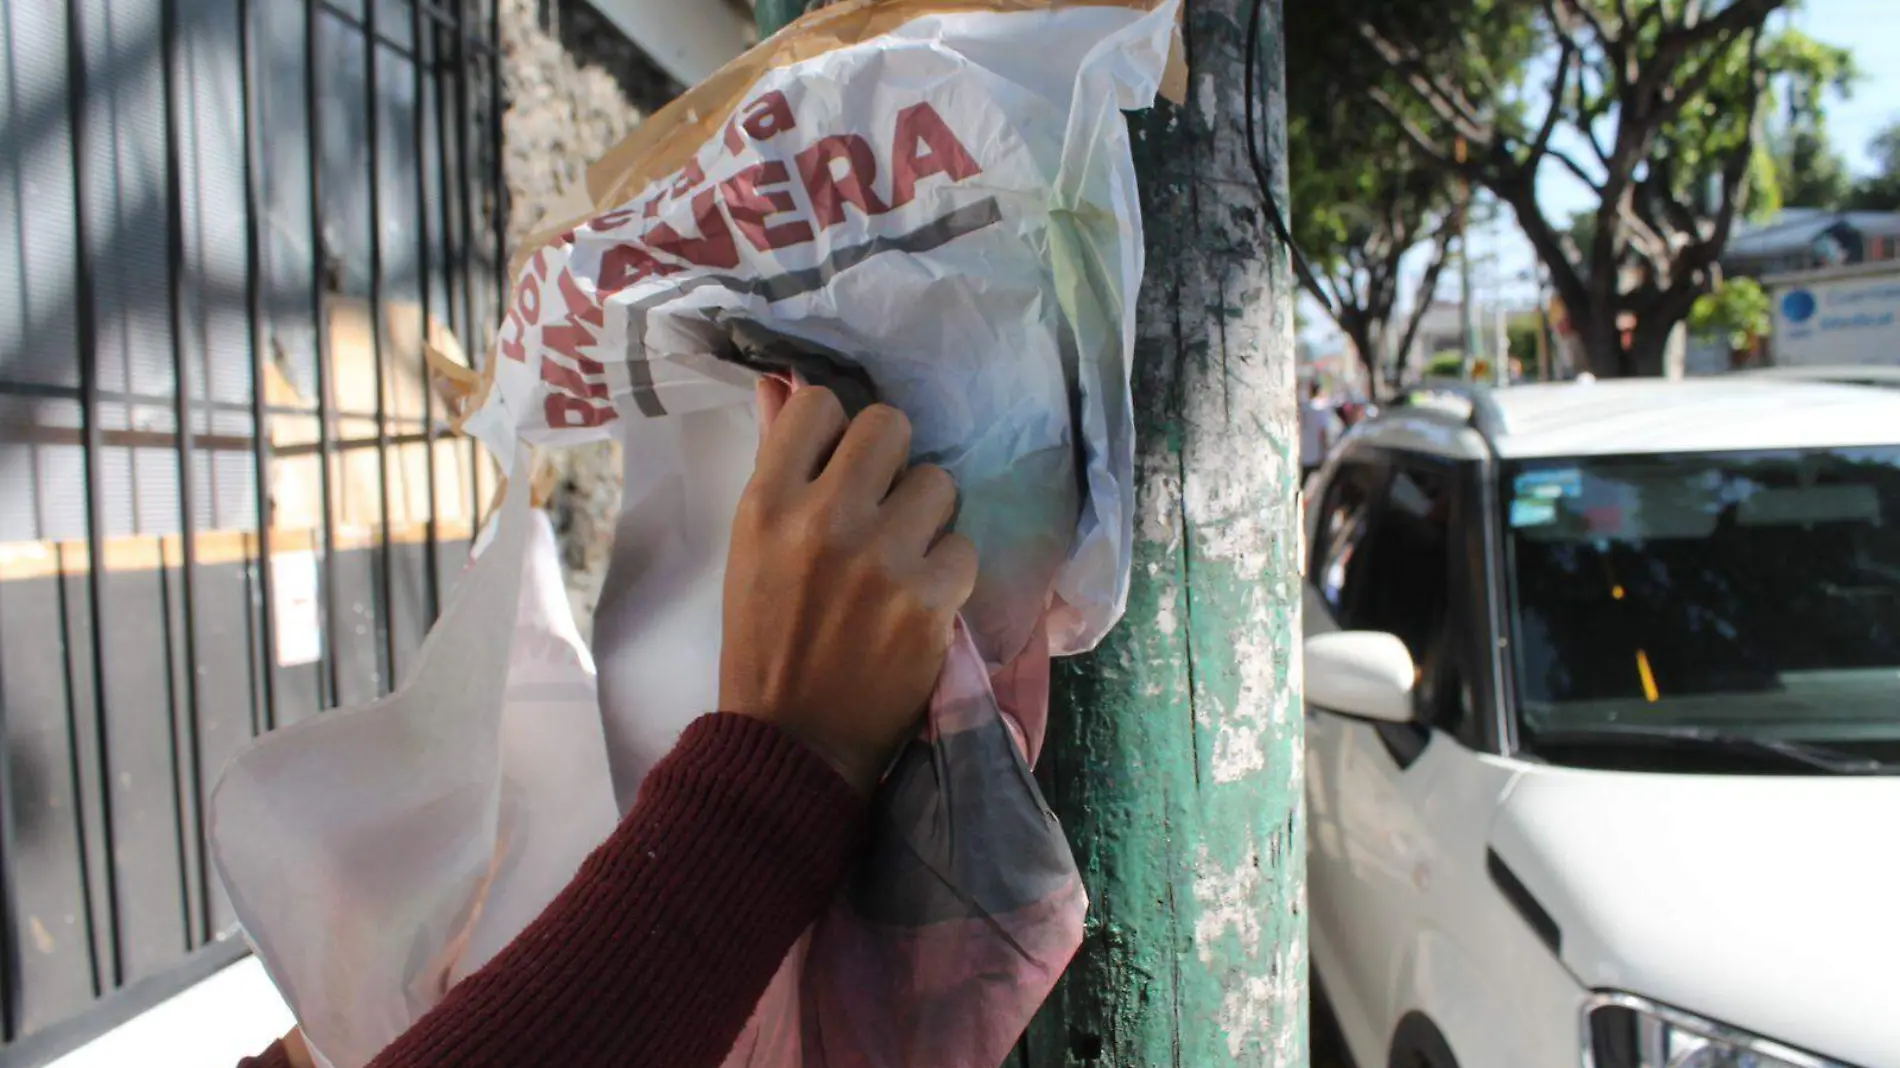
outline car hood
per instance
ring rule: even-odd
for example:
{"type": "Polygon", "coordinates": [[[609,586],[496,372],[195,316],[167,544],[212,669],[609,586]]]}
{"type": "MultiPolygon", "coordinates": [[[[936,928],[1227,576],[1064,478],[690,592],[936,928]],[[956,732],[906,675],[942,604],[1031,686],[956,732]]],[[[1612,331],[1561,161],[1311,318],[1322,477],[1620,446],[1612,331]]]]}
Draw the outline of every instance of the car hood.
{"type": "Polygon", "coordinates": [[[1900,796],[1900,778],[1655,775],[1536,767],[1521,776],[1507,794],[1492,833],[1492,848],[1560,927],[1560,957],[1586,987],[1636,994],[1865,1068],[1900,1068],[1900,796]]]}

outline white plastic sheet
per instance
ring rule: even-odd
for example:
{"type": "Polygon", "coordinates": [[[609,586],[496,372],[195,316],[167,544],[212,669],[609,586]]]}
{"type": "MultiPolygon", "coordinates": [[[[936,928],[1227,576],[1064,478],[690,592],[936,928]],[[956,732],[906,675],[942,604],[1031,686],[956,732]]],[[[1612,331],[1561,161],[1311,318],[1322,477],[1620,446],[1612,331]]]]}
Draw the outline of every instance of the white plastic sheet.
{"type": "Polygon", "coordinates": [[[1088,649],[1120,614],[1130,561],[1133,435],[1128,375],[1142,243],[1123,109],[1148,106],[1165,73],[1176,13],[1173,0],[1058,4],[1043,0],[889,0],[827,9],[768,41],[657,117],[589,174],[597,210],[527,257],[469,426],[517,473],[495,528],[400,690],[380,704],[322,717],[268,737],[233,763],[212,803],[214,855],[240,918],[320,1055],[336,1068],[359,1068],[547,904],[692,717],[716,708],[721,586],[730,520],[755,452],[750,383],[761,370],[831,385],[853,403],[882,399],[912,417],[914,458],[947,466],[963,492],[956,526],[978,544],[981,577],[922,739],[904,756],[879,800],[877,845],[851,886],[787,961],[731,1063],[807,1068],[995,1065],[1079,943],[1083,900],[1071,857],[1029,774],[1047,717],[1047,656],[1088,649]],[[627,492],[596,627],[600,688],[561,601],[551,531],[525,508],[523,442],[551,448],[613,434],[625,444],[627,492]]]}

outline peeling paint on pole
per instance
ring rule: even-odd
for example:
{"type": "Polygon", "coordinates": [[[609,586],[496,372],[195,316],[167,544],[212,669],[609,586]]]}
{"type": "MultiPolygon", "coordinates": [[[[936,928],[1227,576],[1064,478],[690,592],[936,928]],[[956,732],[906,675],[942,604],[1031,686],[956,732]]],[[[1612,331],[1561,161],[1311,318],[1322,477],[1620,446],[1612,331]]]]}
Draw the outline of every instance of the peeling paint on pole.
{"type": "MultiPolygon", "coordinates": [[[[1252,0],[1189,0],[1184,26],[1191,81],[1187,107],[1161,106],[1132,120],[1148,244],[1148,270],[1141,295],[1134,392],[1139,435],[1135,572],[1126,618],[1093,655],[1060,663],[1042,778],[1075,848],[1092,900],[1085,946],[1024,1043],[1023,1066],[1306,1065],[1306,979],[1296,415],[1290,276],[1263,210],[1245,142],[1245,53],[1252,0]]],[[[1268,0],[1258,63],[1269,94],[1258,117],[1266,158],[1278,167],[1285,145],[1278,2],[1268,0]]]]}

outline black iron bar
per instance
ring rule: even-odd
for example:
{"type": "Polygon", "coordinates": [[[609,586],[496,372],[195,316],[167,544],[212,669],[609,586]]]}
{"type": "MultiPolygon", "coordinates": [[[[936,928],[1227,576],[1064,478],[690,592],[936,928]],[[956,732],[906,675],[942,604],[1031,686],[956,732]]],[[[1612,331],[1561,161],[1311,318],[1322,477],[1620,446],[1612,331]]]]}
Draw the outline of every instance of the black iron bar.
{"type": "Polygon", "coordinates": [[[173,622],[173,599],[171,591],[170,558],[165,538],[159,537],[159,565],[156,572],[159,586],[161,648],[163,653],[165,702],[170,713],[167,750],[172,786],[175,862],[185,952],[193,948],[193,913],[187,849],[187,814],[182,793],[185,774],[181,764],[184,755],[179,743],[177,664],[173,622]]]}
{"type": "MultiPolygon", "coordinates": [[[[332,0],[315,0],[326,12],[353,28],[364,29],[365,20],[332,0]]],[[[456,16],[434,5],[424,5],[424,12],[430,20],[445,26],[452,25],[456,16]]],[[[471,33],[469,37],[470,50],[478,54],[491,56],[496,54],[496,48],[493,43],[471,33]]],[[[410,48],[390,37],[379,35],[377,39],[380,44],[406,56],[411,55],[410,48]]]]}
{"type": "MultiPolygon", "coordinates": [[[[475,239],[473,169],[477,153],[473,141],[474,126],[469,73],[469,42],[472,32],[466,25],[467,0],[455,0],[455,60],[457,111],[458,183],[461,187],[459,200],[461,243],[456,261],[462,298],[463,318],[461,341],[472,365],[479,366],[483,338],[477,325],[472,269],[476,254],[475,239]]],[[[481,453],[479,443],[470,437],[467,443],[469,459],[470,526],[472,532],[479,529],[483,504],[480,488],[481,453]]]]}
{"type": "MultiPolygon", "coordinates": [[[[492,55],[488,61],[489,86],[487,115],[489,126],[488,160],[490,164],[488,178],[492,195],[493,262],[495,293],[487,325],[496,330],[506,312],[510,290],[507,243],[507,199],[502,148],[503,140],[503,85],[500,61],[492,55]]],[[[500,39],[500,19],[499,0],[483,0],[489,11],[489,42],[498,43],[500,39]]]]}
{"type": "Polygon", "coordinates": [[[253,706],[253,734],[275,729],[277,719],[271,479],[267,361],[269,356],[263,332],[262,240],[261,127],[258,119],[257,24],[257,0],[237,0],[244,151],[247,338],[251,349],[252,392],[251,403],[256,539],[257,548],[255,616],[261,651],[254,694],[262,699],[253,706]]]}
{"type": "Polygon", "coordinates": [[[91,866],[88,845],[79,708],[77,696],[78,679],[74,653],[74,634],[68,590],[68,574],[65,542],[54,544],[56,575],[56,599],[60,624],[60,643],[66,702],[65,712],[69,783],[74,820],[84,924],[93,997],[101,996],[100,968],[90,872],[91,866]]]}
{"type": "Polygon", "coordinates": [[[412,34],[416,56],[412,61],[413,85],[413,125],[417,234],[416,277],[420,320],[418,346],[423,397],[424,453],[424,474],[427,491],[427,538],[424,551],[425,583],[427,617],[432,623],[440,611],[439,568],[439,530],[436,513],[437,468],[436,463],[433,377],[428,358],[432,320],[431,267],[425,105],[426,90],[430,83],[424,58],[429,49],[426,42],[421,0],[411,0],[412,34]]]}
{"type": "Polygon", "coordinates": [[[323,211],[320,175],[322,167],[321,112],[318,75],[321,58],[319,45],[320,3],[305,0],[306,121],[309,151],[310,214],[313,273],[312,277],[314,368],[317,395],[320,463],[321,521],[323,538],[321,569],[323,623],[321,704],[332,708],[340,701],[340,681],[336,639],[337,619],[334,550],[336,544],[332,469],[335,461],[330,405],[327,295],[329,267],[323,232],[323,211]]]}
{"type": "Polygon", "coordinates": [[[409,48],[394,39],[377,34],[374,28],[373,5],[376,0],[364,0],[370,18],[360,17],[331,0],[311,0],[327,15],[346,25],[363,33],[380,44],[403,56],[412,55],[409,48]]]}
{"type": "MultiPolygon", "coordinates": [[[[169,703],[173,720],[171,743],[177,856],[186,952],[209,939],[209,896],[204,876],[200,716],[198,681],[195,482],[191,362],[188,355],[184,189],[178,96],[181,70],[177,29],[178,0],[160,0],[161,78],[164,127],[170,341],[174,391],[179,523],[179,598],[182,663],[182,693],[169,703]]],[[[168,610],[165,618],[168,682],[171,668],[172,618],[168,610]]],[[[161,542],[161,580],[168,573],[161,542]]]]}
{"type": "MultiPolygon", "coordinates": [[[[82,429],[26,425],[22,426],[0,426],[0,443],[35,445],[83,445],[88,438],[82,429]]],[[[101,442],[106,446],[116,448],[175,448],[178,438],[171,431],[107,430],[101,433],[101,442]]],[[[201,434],[194,437],[195,450],[200,452],[249,453],[255,448],[255,438],[250,435],[217,435],[201,434]]],[[[273,448],[273,454],[282,458],[322,452],[320,443],[303,443],[273,448]]],[[[329,448],[342,451],[375,448],[377,442],[371,437],[333,442],[329,448]]],[[[411,434],[394,434],[389,439],[390,444],[397,445],[421,441],[424,433],[418,430],[411,434]]],[[[405,421],[411,425],[420,426],[419,422],[405,421]]]]}
{"type": "Polygon", "coordinates": [[[0,381],[0,395],[6,395],[30,398],[79,400],[82,396],[79,388],[34,382],[20,381],[0,381]]]}
{"type": "MultiPolygon", "coordinates": [[[[74,192],[74,300],[84,433],[83,464],[86,486],[85,508],[89,570],[87,590],[94,727],[94,768],[100,801],[100,838],[107,938],[103,962],[90,925],[88,931],[93,958],[93,996],[121,987],[124,977],[114,826],[103,624],[104,539],[104,482],[100,452],[98,349],[87,204],[89,192],[86,169],[88,71],[80,3],[67,3],[68,66],[67,84],[74,192]]],[[[90,918],[94,904],[87,862],[82,861],[85,903],[90,918]]],[[[82,829],[80,844],[83,859],[87,843],[82,829]]],[[[83,829],[83,807],[76,815],[83,829]]]]}
{"type": "Polygon", "coordinates": [[[369,185],[369,240],[371,336],[375,406],[379,501],[379,544],[378,605],[374,616],[381,637],[379,684],[381,692],[393,691],[398,667],[395,647],[393,561],[391,537],[391,507],[388,447],[387,317],[384,296],[384,267],[382,251],[381,169],[380,57],[376,49],[378,0],[365,0],[364,43],[366,62],[365,98],[367,106],[365,146],[369,185]]]}

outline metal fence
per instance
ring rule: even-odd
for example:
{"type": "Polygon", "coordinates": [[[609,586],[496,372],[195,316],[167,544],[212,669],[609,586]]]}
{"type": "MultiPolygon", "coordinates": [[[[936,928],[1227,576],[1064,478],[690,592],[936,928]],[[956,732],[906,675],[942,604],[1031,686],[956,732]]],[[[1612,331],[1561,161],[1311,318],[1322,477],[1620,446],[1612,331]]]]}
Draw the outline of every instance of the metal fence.
{"type": "Polygon", "coordinates": [[[471,444],[447,431],[423,361],[427,342],[485,350],[504,282],[496,0],[0,0],[0,742],[0,1067],[41,1063],[242,954],[204,846],[205,799],[222,763],[257,733],[385,692],[413,653],[456,572],[495,478],[471,444]]]}

